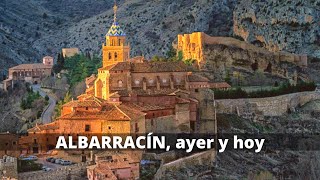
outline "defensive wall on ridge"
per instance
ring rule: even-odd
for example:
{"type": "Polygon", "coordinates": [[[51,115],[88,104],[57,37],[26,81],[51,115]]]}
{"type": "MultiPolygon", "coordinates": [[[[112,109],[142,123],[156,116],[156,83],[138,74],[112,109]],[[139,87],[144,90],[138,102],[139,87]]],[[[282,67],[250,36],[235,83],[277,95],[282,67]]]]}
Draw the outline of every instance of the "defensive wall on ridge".
{"type": "Polygon", "coordinates": [[[320,99],[320,93],[314,92],[298,92],[300,93],[295,93],[284,95],[274,97],[262,98],[258,98],[236,99],[226,99],[216,100],[217,108],[217,113],[225,113],[230,114],[235,113],[241,116],[248,116],[248,113],[252,113],[259,114],[265,116],[280,116],[288,112],[288,109],[293,110],[297,107],[305,104],[311,101],[320,99]]]}

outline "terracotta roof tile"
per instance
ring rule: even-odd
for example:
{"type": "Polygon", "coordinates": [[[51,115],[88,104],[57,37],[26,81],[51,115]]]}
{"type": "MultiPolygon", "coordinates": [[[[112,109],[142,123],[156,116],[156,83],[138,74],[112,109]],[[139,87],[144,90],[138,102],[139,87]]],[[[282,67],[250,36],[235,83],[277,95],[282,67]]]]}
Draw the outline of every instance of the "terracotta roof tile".
{"type": "Polygon", "coordinates": [[[99,175],[103,176],[99,178],[103,179],[112,180],[117,180],[117,178],[113,173],[109,166],[96,166],[95,168],[94,166],[94,171],[96,171],[96,174],[95,175],[99,177],[99,175]]]}
{"type": "Polygon", "coordinates": [[[113,107],[105,111],[104,110],[100,111],[93,112],[87,111],[73,111],[72,113],[61,116],[59,119],[66,119],[77,120],[81,119],[100,120],[116,120],[130,120],[130,117],[122,112],[117,108],[115,107],[113,107]]]}
{"type": "Polygon", "coordinates": [[[195,74],[192,74],[188,75],[188,81],[191,82],[209,82],[209,79],[200,75],[195,74]]]}
{"type": "Polygon", "coordinates": [[[59,127],[57,123],[58,122],[52,122],[52,123],[41,125],[35,124],[37,125],[32,128],[27,130],[29,132],[38,132],[46,130],[50,130],[59,129],[59,127]]]}
{"type": "Polygon", "coordinates": [[[63,107],[101,107],[101,103],[95,100],[79,100],[77,101],[71,101],[63,105],[63,107]]]}
{"type": "Polygon", "coordinates": [[[101,166],[108,166],[111,170],[118,169],[122,169],[129,168],[131,167],[129,163],[129,161],[122,161],[118,159],[116,159],[112,162],[108,161],[100,161],[99,164],[101,166]]]}
{"type": "Polygon", "coordinates": [[[181,98],[176,98],[178,104],[186,104],[190,103],[190,100],[185,99],[181,98]]]}
{"type": "MultiPolygon", "coordinates": [[[[99,108],[101,106],[102,107],[101,111],[83,111],[77,110],[72,112],[72,113],[61,116],[59,119],[75,119],[73,120],[82,119],[87,119],[89,118],[93,120],[128,120],[135,119],[139,117],[146,115],[139,110],[139,109],[132,107],[127,106],[123,104],[118,105],[106,103],[99,104],[99,108]]],[[[91,101],[83,100],[85,101],[73,101],[73,103],[70,103],[66,106],[77,107],[82,107],[83,105],[86,107],[94,107],[89,105],[93,102],[91,101]]]]}
{"type": "Polygon", "coordinates": [[[54,66],[50,65],[45,65],[42,63],[36,63],[32,64],[22,64],[15,66],[9,69],[12,70],[24,70],[39,69],[50,69],[54,66]]]}
{"type": "Polygon", "coordinates": [[[92,74],[91,76],[85,79],[86,83],[85,81],[86,85],[92,85],[96,79],[96,75],[92,74]]]}
{"type": "Polygon", "coordinates": [[[161,110],[171,108],[173,107],[165,106],[160,106],[151,104],[147,104],[139,105],[135,103],[128,102],[123,104],[127,105],[126,106],[134,108],[144,112],[146,111],[161,110]]]}

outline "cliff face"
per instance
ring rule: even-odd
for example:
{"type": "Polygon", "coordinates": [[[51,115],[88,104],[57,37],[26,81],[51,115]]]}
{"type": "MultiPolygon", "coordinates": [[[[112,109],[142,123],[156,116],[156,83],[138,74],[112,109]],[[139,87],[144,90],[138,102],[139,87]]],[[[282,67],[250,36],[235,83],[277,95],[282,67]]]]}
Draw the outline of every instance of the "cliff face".
{"type": "Polygon", "coordinates": [[[216,81],[224,81],[227,76],[240,76],[244,79],[242,84],[253,85],[259,85],[254,82],[256,72],[258,71],[264,74],[266,81],[262,83],[270,85],[276,81],[281,81],[293,77],[296,71],[299,77],[302,78],[306,77],[303,68],[299,67],[304,58],[305,57],[283,52],[271,52],[263,48],[254,46],[254,45],[233,38],[225,37],[213,37],[205,36],[205,43],[203,51],[203,55],[206,60],[200,65],[207,77],[216,81]],[[234,73],[241,73],[237,75],[234,73]]]}
{"type": "Polygon", "coordinates": [[[319,24],[320,12],[320,2],[316,0],[284,0],[280,1],[276,0],[241,0],[234,10],[233,22],[234,20],[233,28],[234,34],[242,37],[246,41],[255,45],[264,47],[272,51],[277,51],[281,50],[298,54],[306,54],[320,58],[320,28],[319,24]]]}

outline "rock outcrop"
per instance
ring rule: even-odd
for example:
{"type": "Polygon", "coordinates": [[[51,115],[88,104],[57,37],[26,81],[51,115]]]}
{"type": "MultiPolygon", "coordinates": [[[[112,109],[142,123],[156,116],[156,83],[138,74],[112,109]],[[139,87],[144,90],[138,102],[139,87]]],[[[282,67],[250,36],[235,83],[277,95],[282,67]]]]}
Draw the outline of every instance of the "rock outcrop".
{"type": "Polygon", "coordinates": [[[238,40],[234,38],[226,37],[211,37],[205,34],[204,39],[204,46],[203,51],[204,61],[201,66],[207,76],[216,81],[224,81],[228,74],[232,76],[236,73],[241,73],[244,82],[241,84],[253,85],[251,81],[254,79],[255,71],[259,71],[265,74],[270,81],[266,84],[271,84],[277,81],[279,82],[283,80],[292,78],[296,72],[300,78],[305,77],[304,67],[305,67],[304,63],[307,59],[303,56],[301,56],[284,52],[271,52],[263,48],[255,46],[246,42],[238,40]]]}
{"type": "Polygon", "coordinates": [[[233,28],[234,34],[241,37],[246,41],[255,45],[264,47],[272,51],[285,51],[298,54],[307,54],[314,57],[320,57],[320,30],[319,26],[320,8],[319,10],[320,2],[316,0],[285,0],[281,1],[275,0],[241,0],[234,10],[233,23],[234,21],[233,28]]]}

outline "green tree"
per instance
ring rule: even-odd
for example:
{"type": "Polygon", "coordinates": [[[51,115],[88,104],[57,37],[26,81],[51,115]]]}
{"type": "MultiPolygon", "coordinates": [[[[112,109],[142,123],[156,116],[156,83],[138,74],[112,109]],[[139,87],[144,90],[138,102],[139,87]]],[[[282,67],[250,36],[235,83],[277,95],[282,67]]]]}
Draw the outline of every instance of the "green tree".
{"type": "Polygon", "coordinates": [[[90,59],[85,55],[81,54],[71,57],[67,58],[64,64],[64,65],[63,69],[67,70],[68,74],[67,75],[68,80],[71,86],[72,87],[82,81],[87,77],[93,74],[97,74],[97,69],[101,67],[101,60],[98,56],[94,55],[92,59],[90,59]]]}
{"type": "Polygon", "coordinates": [[[193,59],[188,59],[184,61],[184,63],[190,66],[191,66],[197,61],[193,59]]]}
{"type": "Polygon", "coordinates": [[[63,105],[71,101],[72,99],[72,97],[69,91],[68,91],[64,97],[64,99],[58,102],[55,108],[56,116],[56,117],[60,117],[61,115],[61,110],[63,105]]]}
{"type": "Polygon", "coordinates": [[[49,101],[49,96],[47,94],[45,97],[46,102],[47,101],[49,101]]]}
{"type": "Polygon", "coordinates": [[[184,52],[180,51],[178,53],[177,59],[178,61],[182,61],[183,59],[183,53],[184,52]]]}
{"type": "Polygon", "coordinates": [[[175,59],[177,55],[176,49],[173,48],[173,46],[170,46],[169,50],[166,52],[166,58],[169,59],[175,59]]]}

